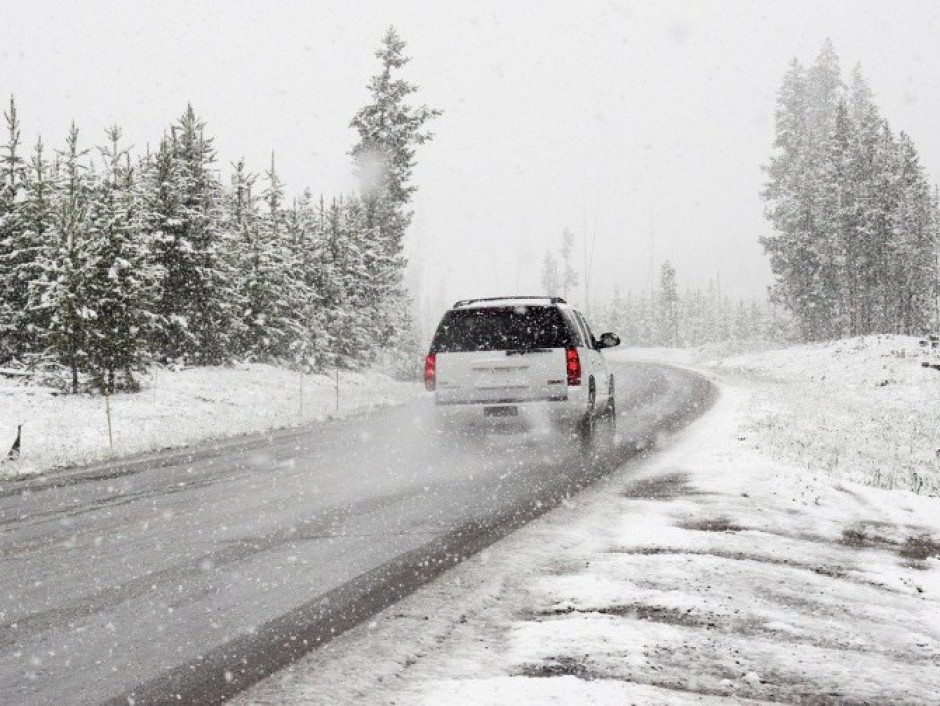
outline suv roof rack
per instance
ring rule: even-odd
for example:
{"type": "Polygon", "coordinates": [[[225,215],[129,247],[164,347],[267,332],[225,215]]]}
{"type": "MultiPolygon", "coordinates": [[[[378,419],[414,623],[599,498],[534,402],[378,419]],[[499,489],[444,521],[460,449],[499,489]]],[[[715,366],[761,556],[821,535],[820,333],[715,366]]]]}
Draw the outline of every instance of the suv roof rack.
{"type": "Polygon", "coordinates": [[[508,300],[547,300],[554,304],[568,304],[564,298],[555,296],[502,296],[498,297],[493,297],[466,299],[455,302],[453,306],[454,308],[480,302],[484,302],[508,300]]]}

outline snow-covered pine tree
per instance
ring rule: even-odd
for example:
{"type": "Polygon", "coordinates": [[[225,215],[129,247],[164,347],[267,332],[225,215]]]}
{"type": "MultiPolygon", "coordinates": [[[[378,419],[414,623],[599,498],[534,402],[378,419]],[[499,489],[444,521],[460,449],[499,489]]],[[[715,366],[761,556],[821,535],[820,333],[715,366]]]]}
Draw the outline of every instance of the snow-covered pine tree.
{"type": "Polygon", "coordinates": [[[325,350],[323,343],[323,300],[319,289],[320,269],[323,265],[323,241],[314,210],[312,192],[306,189],[287,212],[285,222],[289,251],[289,266],[292,291],[289,295],[294,320],[298,326],[296,335],[290,343],[290,354],[292,361],[303,369],[317,367],[319,354],[325,350]]]}
{"type": "MultiPolygon", "coordinates": [[[[806,89],[806,130],[811,142],[806,146],[811,149],[815,145],[822,146],[833,129],[838,103],[844,97],[845,85],[841,77],[840,63],[831,40],[827,37],[814,63],[807,72],[806,89]]],[[[815,156],[820,156],[819,151],[815,156]]]]}
{"type": "Polygon", "coordinates": [[[315,346],[312,354],[317,368],[321,370],[335,366],[337,357],[334,351],[336,344],[334,337],[338,329],[336,322],[338,311],[343,305],[343,289],[340,285],[339,276],[337,272],[338,244],[334,235],[337,229],[337,220],[335,204],[327,206],[321,194],[313,213],[312,229],[313,233],[312,243],[316,246],[312,254],[313,262],[313,287],[317,296],[317,319],[319,326],[314,342],[315,346]]]}
{"type": "Polygon", "coordinates": [[[873,175],[875,194],[871,202],[874,235],[878,246],[879,259],[874,263],[871,278],[875,286],[873,331],[884,332],[894,332],[897,318],[895,302],[896,290],[896,263],[897,251],[893,214],[897,210],[901,190],[897,178],[900,156],[897,139],[889,124],[884,121],[879,132],[877,151],[877,170],[873,175]]]}
{"type": "Polygon", "coordinates": [[[374,231],[368,227],[365,204],[353,194],[340,202],[340,240],[343,252],[338,271],[345,290],[346,309],[344,313],[347,329],[342,336],[344,340],[343,350],[352,365],[374,363],[379,352],[393,342],[397,349],[407,353],[411,320],[409,310],[402,311],[397,320],[386,321],[377,317],[371,303],[386,292],[388,283],[380,274],[404,268],[401,255],[395,256],[374,246],[374,231]]]}
{"type": "Polygon", "coordinates": [[[43,304],[43,296],[49,292],[44,283],[50,278],[44,268],[52,261],[50,255],[55,247],[54,202],[55,176],[46,159],[42,139],[38,138],[27,168],[26,191],[20,213],[22,260],[11,274],[27,291],[26,307],[13,317],[14,325],[21,336],[19,346],[20,352],[30,364],[38,362],[44,349],[46,336],[50,328],[51,310],[43,304]]]}
{"type": "Polygon", "coordinates": [[[680,299],[680,329],[683,333],[683,339],[686,344],[692,346],[697,346],[707,342],[706,315],[707,300],[704,293],[699,289],[687,289],[684,295],[680,299]]]}
{"type": "Polygon", "coordinates": [[[89,320],[97,315],[89,298],[88,283],[91,278],[89,254],[89,211],[91,192],[91,180],[84,159],[88,152],[79,148],[79,132],[73,122],[68,135],[65,150],[59,152],[52,201],[52,225],[51,244],[40,264],[42,276],[36,287],[39,303],[48,319],[50,327],[46,333],[46,359],[63,365],[69,372],[69,387],[74,394],[79,391],[80,373],[88,369],[89,360],[87,330],[89,320]]]}
{"type": "Polygon", "coordinates": [[[327,208],[321,199],[319,214],[323,246],[323,255],[320,270],[321,279],[317,286],[322,296],[323,314],[323,347],[321,353],[320,367],[355,367],[355,361],[350,343],[355,337],[350,330],[354,314],[352,296],[357,283],[351,281],[351,262],[355,260],[354,254],[350,252],[350,244],[348,240],[348,229],[343,225],[344,209],[342,201],[334,198],[327,208]]]}
{"type": "MultiPolygon", "coordinates": [[[[804,238],[801,264],[806,287],[802,301],[810,338],[814,340],[831,338],[839,335],[840,323],[833,305],[840,300],[837,280],[844,268],[839,256],[838,234],[832,224],[825,196],[833,190],[828,169],[828,146],[836,128],[837,111],[844,89],[839,62],[831,41],[827,39],[806,76],[805,122],[806,132],[802,146],[803,153],[800,196],[804,231],[800,235],[804,238]]],[[[725,314],[729,332],[733,328],[730,304],[725,314]]]]}
{"type": "Polygon", "coordinates": [[[802,319],[808,319],[812,262],[809,255],[810,227],[810,212],[805,199],[808,156],[805,145],[808,141],[806,71],[795,58],[791,63],[777,94],[774,152],[766,169],[769,178],[761,195],[768,204],[766,214],[773,227],[773,233],[761,238],[761,242],[770,259],[771,268],[777,279],[771,291],[774,298],[802,319]]]}
{"type": "Polygon", "coordinates": [[[320,327],[316,343],[319,367],[332,367],[355,368],[376,360],[376,323],[372,304],[376,290],[373,280],[374,261],[370,259],[375,253],[366,241],[369,230],[364,226],[365,214],[362,202],[353,196],[343,199],[333,199],[328,207],[321,202],[318,214],[318,246],[315,252],[317,275],[312,285],[317,307],[315,314],[320,327]]]}
{"type": "Polygon", "coordinates": [[[303,255],[293,250],[288,231],[288,212],[283,205],[283,186],[276,172],[273,157],[271,167],[266,173],[266,185],[260,196],[255,193],[256,176],[248,173],[243,159],[235,164],[229,201],[228,229],[235,238],[237,273],[241,311],[237,349],[239,355],[249,360],[262,361],[287,360],[301,333],[301,324],[297,313],[303,309],[306,287],[297,261],[303,255]]]}
{"type": "Polygon", "coordinates": [[[206,364],[217,364],[227,359],[232,349],[233,322],[238,315],[235,276],[228,254],[233,251],[227,235],[220,227],[222,212],[222,189],[214,169],[215,154],[211,138],[206,137],[204,122],[196,116],[191,105],[161,142],[153,167],[149,171],[156,264],[164,271],[156,307],[162,322],[156,338],[156,349],[163,358],[206,364]]]}
{"type": "Polygon", "coordinates": [[[839,71],[839,62],[828,39],[813,66],[806,72],[795,59],[790,66],[777,97],[775,151],[767,171],[770,178],[762,195],[769,205],[767,213],[776,233],[761,240],[771,259],[771,267],[777,278],[774,292],[777,299],[795,313],[801,324],[804,337],[811,341],[830,336],[830,312],[823,302],[834,298],[831,291],[832,269],[836,266],[831,257],[834,235],[819,222],[828,215],[822,204],[822,197],[827,191],[825,171],[825,149],[834,128],[835,113],[843,86],[839,71]]]}
{"type": "Polygon", "coordinates": [[[89,262],[88,298],[96,314],[86,322],[87,351],[94,386],[111,394],[118,388],[135,391],[140,388],[132,375],[142,369],[150,359],[149,337],[157,316],[153,310],[158,278],[156,269],[151,264],[146,231],[136,213],[134,172],[130,165],[126,149],[121,147],[121,130],[115,126],[106,130],[108,145],[98,149],[103,163],[91,190],[87,255],[89,262]]]}
{"type": "Polygon", "coordinates": [[[359,180],[364,217],[364,230],[368,235],[368,247],[377,253],[376,262],[383,266],[371,275],[374,292],[372,306],[375,315],[370,326],[377,338],[375,344],[380,347],[395,347],[410,327],[410,305],[404,286],[405,259],[402,254],[404,236],[413,216],[408,205],[417,187],[410,183],[415,162],[415,148],[431,139],[431,133],[425,130],[426,123],[441,113],[426,106],[415,107],[405,102],[418,88],[396,75],[409,60],[404,54],[405,42],[400,39],[394,28],[390,27],[383,38],[381,48],[375,53],[381,64],[380,70],[370,81],[371,102],[357,112],[350,123],[360,137],[351,152],[359,180]]]}
{"type": "Polygon", "coordinates": [[[184,285],[192,269],[188,249],[181,240],[183,223],[180,214],[183,196],[180,187],[180,166],[176,159],[170,136],[164,135],[156,151],[145,158],[142,168],[144,218],[150,234],[153,260],[159,272],[156,307],[158,318],[151,345],[152,352],[166,362],[173,362],[195,348],[196,342],[189,329],[185,314],[188,291],[176,289],[184,285]]]}
{"type": "Polygon", "coordinates": [[[11,95],[8,111],[4,112],[7,136],[6,143],[0,147],[0,281],[3,285],[0,289],[0,365],[25,353],[27,333],[23,327],[23,315],[27,306],[28,280],[23,278],[24,266],[28,267],[30,255],[28,244],[23,241],[22,203],[26,190],[26,164],[20,152],[21,141],[20,124],[15,101],[11,95]]]}
{"type": "Polygon", "coordinates": [[[813,340],[878,332],[915,332],[932,314],[930,300],[936,278],[936,233],[931,224],[936,218],[929,187],[921,172],[912,142],[896,140],[886,122],[880,117],[859,69],[855,68],[848,90],[842,83],[835,54],[828,40],[812,68],[805,73],[795,60],[785,76],[778,96],[775,149],[767,170],[769,179],[763,194],[774,233],[762,240],[776,278],[774,298],[793,313],[803,339],[813,340]]]}
{"type": "Polygon", "coordinates": [[[815,256],[817,263],[817,278],[814,296],[814,310],[829,313],[827,318],[821,317],[817,325],[820,334],[826,338],[837,338],[855,334],[858,317],[857,306],[859,286],[857,268],[859,256],[859,209],[857,189],[860,181],[853,168],[853,156],[856,133],[844,99],[837,103],[833,127],[825,143],[825,150],[820,165],[820,175],[827,187],[819,190],[815,256]]]}
{"type": "Polygon", "coordinates": [[[899,333],[911,335],[922,334],[928,329],[934,305],[934,298],[938,275],[936,262],[938,242],[938,219],[937,206],[923,172],[916,149],[908,135],[902,132],[898,140],[898,171],[896,175],[899,192],[897,207],[890,216],[894,232],[898,234],[893,244],[895,250],[896,302],[896,315],[895,330],[899,333]]]}
{"type": "Polygon", "coordinates": [[[886,321],[878,314],[879,304],[883,299],[885,284],[883,274],[887,265],[887,246],[890,236],[885,227],[884,213],[891,208],[885,203],[884,176],[891,170],[887,168],[889,155],[884,152],[882,135],[885,125],[873,100],[871,91],[862,75],[860,66],[856,65],[853,70],[850,83],[849,110],[855,133],[850,152],[852,177],[854,182],[855,206],[857,212],[854,266],[854,297],[852,317],[852,335],[861,335],[877,331],[889,330],[886,321]]]}
{"type": "Polygon", "coordinates": [[[224,228],[233,236],[233,255],[237,264],[236,271],[237,292],[240,305],[233,346],[237,355],[247,360],[260,360],[264,358],[266,304],[268,288],[263,276],[265,254],[261,243],[260,220],[258,201],[254,188],[257,176],[248,172],[243,159],[235,163],[228,195],[228,214],[224,228]]]}
{"type": "Polygon", "coordinates": [[[269,293],[267,308],[266,354],[270,358],[283,361],[289,359],[292,344],[300,335],[302,324],[296,314],[302,309],[305,296],[305,285],[297,263],[298,254],[292,249],[287,224],[287,211],[284,206],[284,188],[275,168],[273,153],[270,168],[266,173],[266,186],[261,196],[264,204],[264,210],[260,224],[260,239],[265,255],[262,261],[262,278],[266,282],[269,293]]]}
{"type": "Polygon", "coordinates": [[[660,271],[660,286],[658,300],[658,338],[661,345],[676,347],[680,346],[679,329],[679,298],[675,267],[667,260],[662,265],[660,271]]]}

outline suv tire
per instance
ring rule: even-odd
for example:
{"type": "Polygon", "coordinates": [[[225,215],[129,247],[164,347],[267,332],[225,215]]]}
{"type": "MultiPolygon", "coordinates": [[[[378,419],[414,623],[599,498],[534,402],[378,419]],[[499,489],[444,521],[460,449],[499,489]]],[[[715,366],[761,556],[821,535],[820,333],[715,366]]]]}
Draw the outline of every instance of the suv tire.
{"type": "Polygon", "coordinates": [[[582,451],[586,454],[594,451],[596,439],[597,419],[595,407],[596,397],[596,392],[593,377],[589,383],[588,410],[579,422],[577,431],[582,451]]]}

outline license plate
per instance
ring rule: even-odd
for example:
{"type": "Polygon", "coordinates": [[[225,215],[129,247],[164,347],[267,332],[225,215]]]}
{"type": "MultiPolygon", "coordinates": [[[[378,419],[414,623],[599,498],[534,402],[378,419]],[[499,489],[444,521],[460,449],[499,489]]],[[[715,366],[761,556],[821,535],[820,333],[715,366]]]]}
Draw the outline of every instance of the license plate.
{"type": "Polygon", "coordinates": [[[499,406],[497,407],[484,407],[484,417],[512,417],[518,415],[518,408],[514,406],[499,406]]]}

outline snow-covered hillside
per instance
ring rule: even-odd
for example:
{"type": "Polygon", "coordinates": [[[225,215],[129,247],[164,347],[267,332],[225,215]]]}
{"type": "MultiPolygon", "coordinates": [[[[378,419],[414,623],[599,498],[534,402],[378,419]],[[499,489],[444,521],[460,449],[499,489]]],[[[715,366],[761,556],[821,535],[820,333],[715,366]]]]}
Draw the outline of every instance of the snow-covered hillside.
{"type": "Polygon", "coordinates": [[[347,416],[377,406],[404,401],[424,392],[419,384],[397,382],[378,372],[340,373],[338,402],[336,377],[325,375],[305,375],[266,365],[247,365],[234,367],[191,368],[178,371],[155,367],[144,381],[145,390],[137,394],[116,394],[106,401],[103,396],[58,394],[52,389],[23,386],[8,378],[0,378],[0,459],[5,456],[16,435],[18,425],[22,424],[21,458],[0,465],[0,479],[41,472],[60,466],[82,464],[135,453],[163,449],[308,423],[330,417],[347,416]],[[107,407],[110,407],[112,429],[109,443],[107,407]]]}
{"type": "Polygon", "coordinates": [[[940,365],[940,350],[922,347],[918,338],[884,336],[861,338],[722,360],[717,369],[733,376],[753,376],[754,395],[742,431],[747,443],[770,457],[824,473],[828,477],[837,477],[889,489],[901,488],[940,496],[940,370],[921,364],[940,365]]]}
{"type": "Polygon", "coordinates": [[[902,488],[940,496],[940,369],[940,350],[922,345],[920,338],[897,336],[873,336],[738,355],[714,346],[688,350],[638,349],[615,353],[621,358],[659,360],[704,371],[721,381],[746,384],[751,393],[739,434],[742,443],[775,459],[824,472],[827,477],[837,477],[888,489],[902,488]]]}
{"type": "MultiPolygon", "coordinates": [[[[937,475],[931,456],[937,445],[940,372],[919,365],[926,359],[915,338],[864,339],[714,360],[714,351],[698,356],[695,365],[717,382],[722,393],[714,409],[651,455],[636,459],[591,489],[444,575],[441,579],[245,694],[239,704],[579,704],[804,703],[936,703],[940,694],[940,498],[925,495],[937,475]],[[905,485],[915,472],[926,480],[915,493],[905,485]]],[[[649,357],[651,352],[627,351],[620,356],[649,357]]]]}

